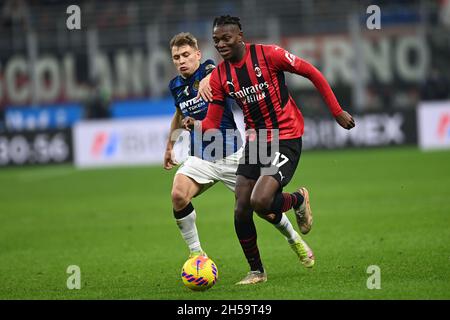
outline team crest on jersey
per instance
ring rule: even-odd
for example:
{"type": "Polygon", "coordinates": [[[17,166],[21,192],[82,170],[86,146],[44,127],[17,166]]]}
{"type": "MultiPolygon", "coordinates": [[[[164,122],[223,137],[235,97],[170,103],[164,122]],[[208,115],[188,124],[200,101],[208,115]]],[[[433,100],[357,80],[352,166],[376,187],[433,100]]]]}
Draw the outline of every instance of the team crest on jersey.
{"type": "Polygon", "coordinates": [[[261,77],[262,73],[261,69],[259,67],[255,65],[255,66],[254,70],[257,77],[261,77]]]}
{"type": "Polygon", "coordinates": [[[197,91],[199,88],[199,80],[195,80],[194,84],[193,85],[193,89],[197,91]]]}

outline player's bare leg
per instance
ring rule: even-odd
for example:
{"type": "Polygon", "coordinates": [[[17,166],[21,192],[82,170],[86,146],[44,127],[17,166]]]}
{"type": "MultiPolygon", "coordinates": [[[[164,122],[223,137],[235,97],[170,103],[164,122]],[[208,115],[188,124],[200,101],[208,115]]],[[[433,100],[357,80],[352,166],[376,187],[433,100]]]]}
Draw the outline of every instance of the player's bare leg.
{"type": "Polygon", "coordinates": [[[302,234],[307,234],[311,229],[313,222],[312,210],[311,209],[308,190],[304,187],[300,187],[297,191],[292,194],[286,193],[278,193],[279,183],[276,179],[271,176],[261,176],[256,183],[252,193],[251,200],[252,206],[257,214],[262,218],[274,224],[278,224],[281,218],[278,213],[273,213],[278,211],[281,204],[281,212],[285,212],[292,208],[294,210],[298,226],[302,234]]]}
{"type": "Polygon", "coordinates": [[[206,255],[202,249],[200,242],[196,225],[196,212],[191,202],[192,198],[200,192],[202,185],[199,184],[192,179],[182,174],[175,174],[171,195],[173,207],[173,211],[177,224],[177,225],[184,240],[188,246],[190,251],[190,256],[202,255],[206,255]]]}
{"type": "Polygon", "coordinates": [[[252,192],[250,200],[252,207],[257,214],[262,218],[272,223],[276,220],[277,214],[270,211],[271,207],[274,200],[274,197],[280,187],[279,183],[276,179],[271,176],[260,176],[256,182],[252,192]]]}
{"type": "Polygon", "coordinates": [[[312,250],[294,229],[292,225],[283,212],[287,211],[292,208],[296,209],[309,207],[309,197],[308,200],[308,205],[306,205],[306,198],[303,198],[303,194],[308,195],[304,188],[301,188],[301,193],[296,193],[292,194],[279,192],[279,182],[271,176],[261,176],[256,183],[251,196],[251,200],[252,206],[259,216],[274,224],[286,237],[292,250],[296,253],[300,261],[305,267],[309,268],[314,266],[315,258],[312,250]]]}
{"type": "Polygon", "coordinates": [[[262,264],[257,244],[257,234],[253,219],[253,210],[250,201],[250,196],[255,182],[254,180],[245,178],[244,176],[238,175],[236,183],[235,194],[236,201],[235,204],[235,230],[244,253],[250,266],[251,271],[247,275],[247,276],[236,284],[240,285],[253,284],[266,281],[267,277],[262,264]]]}

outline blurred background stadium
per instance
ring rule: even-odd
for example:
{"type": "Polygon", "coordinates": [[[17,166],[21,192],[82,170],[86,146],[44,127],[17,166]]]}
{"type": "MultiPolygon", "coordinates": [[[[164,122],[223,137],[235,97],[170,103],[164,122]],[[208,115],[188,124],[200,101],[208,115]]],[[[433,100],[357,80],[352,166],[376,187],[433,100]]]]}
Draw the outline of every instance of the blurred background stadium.
{"type": "MultiPolygon", "coordinates": [[[[203,57],[221,61],[211,42],[212,21],[215,16],[229,14],[241,17],[245,39],[252,42],[275,43],[312,62],[328,79],[342,106],[355,115],[357,127],[350,132],[339,130],[314,86],[296,76],[288,75],[288,86],[306,119],[304,149],[343,149],[347,151],[317,152],[314,159],[326,166],[328,157],[344,162],[347,154],[355,160],[349,170],[358,166],[358,158],[377,157],[380,151],[379,173],[398,160],[419,159],[409,174],[423,170],[421,177],[429,178],[428,193],[435,195],[433,208],[446,229],[427,230],[448,238],[448,207],[443,200],[448,194],[449,178],[448,151],[422,154],[419,150],[450,149],[450,0],[373,1],[331,0],[237,0],[203,1],[159,0],[102,1],[2,0],[0,5],[0,147],[1,211],[4,259],[0,266],[3,287],[0,297],[67,297],[61,288],[56,295],[19,290],[20,276],[6,278],[7,274],[18,268],[26,275],[29,269],[17,267],[24,261],[14,248],[24,241],[16,239],[17,229],[36,220],[35,212],[42,213],[42,219],[50,223],[59,212],[89,220],[92,213],[104,225],[108,220],[95,210],[110,211],[115,228],[133,218],[145,224],[149,212],[158,211],[179,248],[183,246],[171,217],[170,186],[173,173],[162,173],[160,166],[174,106],[168,90],[168,82],[175,74],[168,46],[169,39],[178,32],[189,31],[199,39],[203,57]],[[79,5],[82,29],[68,30],[67,21],[74,11],[66,12],[70,5],[79,5]],[[374,11],[366,12],[370,4],[381,8],[381,29],[369,30],[367,21],[374,11]],[[131,208],[122,201],[122,209],[113,205],[129,184],[134,185],[122,200],[142,203],[131,208]],[[422,160],[435,164],[432,178],[427,175],[422,160]],[[136,216],[126,216],[114,210],[135,210],[136,216]],[[72,168],[100,168],[107,166],[114,169],[79,171],[72,168]],[[82,192],[90,185],[92,193],[99,192],[97,199],[82,192]],[[86,207],[77,207],[80,197],[86,200],[86,207]],[[43,201],[55,203],[54,212],[43,201]],[[17,213],[32,220],[17,220],[17,213]],[[97,185],[99,178],[111,186],[97,185]],[[153,189],[161,190],[152,198],[153,189]],[[433,194],[438,185],[441,193],[433,194]],[[148,180],[137,183],[141,176],[148,180]],[[157,188],[151,181],[161,182],[157,188]],[[5,169],[10,166],[27,168],[5,169]],[[428,156],[440,158],[434,162],[428,156]]],[[[229,225],[229,241],[234,237],[231,218],[232,198],[230,194],[223,217],[229,225]]],[[[186,252],[180,249],[180,256],[169,264],[175,273],[186,252]]],[[[97,292],[83,297],[125,297],[119,294],[103,295],[97,292]]],[[[310,175],[319,177],[320,167],[312,167],[310,175]]],[[[58,216],[59,225],[68,227],[71,223],[58,216]]],[[[410,212],[410,203],[394,210],[410,212]]],[[[210,197],[216,201],[224,190],[220,189],[210,197]]],[[[159,297],[181,297],[163,291],[159,297]]],[[[146,296],[133,293],[130,286],[127,297],[146,296]]],[[[424,181],[418,180],[409,186],[414,189],[424,181]]],[[[358,189],[359,180],[355,176],[352,187],[358,189]]],[[[418,203],[415,209],[418,216],[423,208],[418,203]]],[[[337,175],[332,184],[346,179],[337,175]]],[[[350,292],[337,297],[357,297],[350,292]]],[[[59,256],[61,267],[68,258],[59,256]]],[[[57,243],[62,238],[54,238],[47,243],[57,243]]],[[[380,181],[379,196],[385,192],[380,181]]],[[[89,230],[74,236],[83,238],[89,230]]],[[[437,297],[450,297],[443,291],[437,297]]],[[[236,248],[236,259],[243,260],[236,248]]],[[[154,252],[163,253],[163,249],[153,248],[154,252]]],[[[440,247],[448,251],[448,242],[440,247]]],[[[136,257],[135,263],[146,268],[136,257]]],[[[29,239],[43,239],[36,234],[29,239]]],[[[398,170],[402,169],[402,162],[398,161],[398,170]]],[[[260,298],[271,298],[261,293],[260,298]]]]}
{"type": "MultiPolygon", "coordinates": [[[[342,105],[354,113],[362,116],[359,128],[347,137],[335,136],[332,121],[320,121],[329,115],[323,101],[308,81],[295,76],[287,77],[291,93],[302,107],[302,111],[307,118],[306,148],[331,148],[347,146],[379,146],[395,144],[416,144],[419,140],[415,112],[423,101],[449,100],[450,5],[448,0],[386,1],[340,1],[338,5],[333,1],[303,1],[281,0],[274,5],[272,1],[140,1],[88,1],[79,3],[81,29],[69,30],[66,23],[70,15],[66,10],[74,1],[42,1],[10,0],[1,4],[0,71],[0,109],[2,114],[1,129],[4,133],[72,128],[75,123],[85,119],[106,118],[114,119],[159,116],[166,121],[173,112],[172,100],[169,96],[167,83],[176,74],[169,57],[168,41],[176,33],[188,30],[198,37],[204,57],[212,57],[220,61],[211,43],[211,21],[216,16],[224,13],[241,16],[244,26],[245,37],[249,41],[278,44],[315,64],[330,82],[342,105]],[[366,9],[373,4],[379,5],[381,17],[381,29],[369,30],[367,22],[373,12],[366,9]],[[366,113],[374,114],[367,118],[366,113]]],[[[3,154],[1,165],[46,162],[35,148],[20,143],[1,148],[12,149],[12,154],[3,154]]],[[[72,161],[79,152],[67,153],[67,158],[60,154],[56,161],[72,161]]],[[[165,140],[159,132],[154,131],[154,143],[165,140]]]]}

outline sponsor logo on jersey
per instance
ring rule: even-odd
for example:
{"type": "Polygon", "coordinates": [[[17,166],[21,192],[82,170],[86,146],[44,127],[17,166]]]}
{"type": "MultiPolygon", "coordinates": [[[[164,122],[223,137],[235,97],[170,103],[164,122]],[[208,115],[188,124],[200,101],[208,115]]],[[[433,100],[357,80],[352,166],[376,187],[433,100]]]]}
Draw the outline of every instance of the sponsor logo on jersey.
{"type": "Polygon", "coordinates": [[[186,108],[187,108],[188,112],[192,112],[200,108],[206,104],[201,97],[198,98],[196,97],[193,98],[188,100],[180,103],[179,105],[182,111],[183,110],[186,108]]]}
{"type": "Polygon", "coordinates": [[[257,102],[266,98],[267,91],[266,93],[266,91],[269,87],[269,85],[267,81],[263,82],[265,83],[260,83],[252,86],[246,87],[244,87],[240,90],[236,92],[230,92],[230,96],[236,99],[238,99],[242,101],[242,102],[251,103],[257,102]]]}

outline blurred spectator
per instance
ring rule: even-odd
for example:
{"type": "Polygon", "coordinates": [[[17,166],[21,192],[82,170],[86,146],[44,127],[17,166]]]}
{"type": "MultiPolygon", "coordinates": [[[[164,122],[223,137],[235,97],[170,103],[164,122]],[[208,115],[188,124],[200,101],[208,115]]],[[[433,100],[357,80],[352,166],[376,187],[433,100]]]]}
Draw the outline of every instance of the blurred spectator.
{"type": "Polygon", "coordinates": [[[178,12],[176,2],[175,4],[173,0],[164,0],[161,5],[159,9],[161,10],[160,17],[158,17],[158,21],[159,20],[167,21],[168,23],[172,23],[175,21],[179,20],[179,14],[178,12]]]}
{"type": "Polygon", "coordinates": [[[102,10],[100,10],[97,22],[97,26],[101,28],[106,28],[111,27],[115,25],[120,21],[121,21],[120,16],[124,14],[119,2],[114,1],[114,2],[110,1],[112,2],[107,2],[102,8],[102,10]]]}
{"type": "Polygon", "coordinates": [[[19,26],[26,30],[28,22],[29,14],[29,9],[27,3],[23,0],[7,0],[3,6],[1,14],[2,25],[6,27],[14,27],[19,26]]]}
{"type": "Polygon", "coordinates": [[[394,102],[393,102],[395,90],[390,86],[388,85],[380,85],[379,92],[379,98],[382,104],[382,108],[386,110],[389,110],[394,108],[394,102]]]}
{"type": "Polygon", "coordinates": [[[440,12],[439,16],[441,24],[447,28],[449,28],[450,30],[450,0],[440,0],[440,8],[439,12],[440,12]]]}
{"type": "Polygon", "coordinates": [[[421,96],[422,100],[445,100],[450,98],[449,93],[450,87],[450,83],[448,77],[442,72],[438,68],[433,68],[424,82],[421,87],[421,96]]]}
{"type": "Polygon", "coordinates": [[[396,109],[405,109],[410,108],[417,105],[418,101],[418,90],[414,88],[409,88],[406,90],[397,91],[393,97],[392,102],[393,100],[392,106],[395,106],[396,109]]]}
{"type": "Polygon", "coordinates": [[[130,1],[128,2],[127,2],[125,11],[127,16],[128,22],[129,20],[129,25],[135,25],[139,23],[139,8],[135,1],[130,1]]]}
{"type": "Polygon", "coordinates": [[[88,96],[87,100],[85,104],[85,117],[91,119],[102,119],[111,117],[110,110],[111,95],[102,87],[97,79],[93,79],[88,82],[88,96]]]}
{"type": "Polygon", "coordinates": [[[366,88],[366,99],[367,99],[365,107],[367,111],[379,110],[385,106],[383,102],[380,100],[382,100],[380,95],[378,91],[377,93],[376,86],[374,85],[367,85],[366,88]]]}

